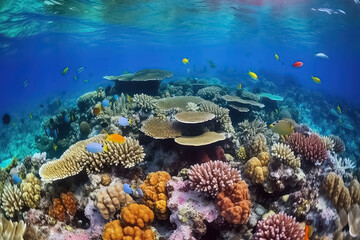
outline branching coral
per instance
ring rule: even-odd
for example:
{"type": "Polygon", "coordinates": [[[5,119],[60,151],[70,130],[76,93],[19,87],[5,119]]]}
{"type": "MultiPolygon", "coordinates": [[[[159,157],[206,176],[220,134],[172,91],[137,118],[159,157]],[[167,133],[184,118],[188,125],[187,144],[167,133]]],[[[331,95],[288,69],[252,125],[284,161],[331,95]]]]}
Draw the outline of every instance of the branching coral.
{"type": "Polygon", "coordinates": [[[344,209],[347,211],[349,210],[351,203],[351,196],[349,190],[344,185],[343,179],[339,176],[333,172],[330,172],[326,177],[323,183],[323,189],[325,190],[326,194],[332,201],[338,211],[342,210],[340,209],[344,209]]]}
{"type": "Polygon", "coordinates": [[[292,133],[288,139],[288,143],[293,151],[296,153],[294,154],[300,154],[306,161],[310,161],[316,164],[322,164],[328,156],[327,151],[326,145],[325,144],[318,135],[314,134],[311,135],[307,137],[303,135],[300,133],[292,133]]]}
{"type": "Polygon", "coordinates": [[[24,201],[23,201],[21,192],[18,186],[7,183],[4,187],[2,195],[2,208],[6,215],[11,218],[14,217],[14,216],[16,212],[21,210],[24,204],[24,201]]]}
{"type": "Polygon", "coordinates": [[[216,98],[220,98],[225,92],[220,88],[216,86],[210,86],[200,89],[197,93],[198,95],[204,99],[208,100],[212,100],[216,98]]]}
{"type": "Polygon", "coordinates": [[[41,194],[40,196],[41,189],[41,182],[34,174],[30,173],[26,175],[26,179],[23,180],[21,184],[22,197],[26,205],[31,208],[36,208],[40,203],[41,194]]]}
{"type": "Polygon", "coordinates": [[[166,206],[167,202],[166,183],[172,178],[167,172],[163,171],[154,172],[149,174],[146,178],[144,182],[140,187],[144,194],[142,199],[143,203],[153,210],[157,218],[161,220],[166,220],[169,216],[169,211],[166,206]]]}
{"type": "Polygon", "coordinates": [[[281,143],[277,143],[273,145],[271,151],[271,156],[281,161],[285,164],[289,165],[291,167],[295,168],[299,168],[301,164],[300,158],[296,157],[288,145],[281,143]]]}
{"type": "Polygon", "coordinates": [[[133,102],[137,108],[139,108],[144,111],[147,112],[154,110],[156,107],[156,101],[153,97],[142,93],[143,94],[135,94],[132,99],[133,102]]]}
{"type": "Polygon", "coordinates": [[[268,152],[262,152],[256,157],[251,158],[245,165],[245,169],[244,170],[245,174],[253,183],[260,184],[264,183],[264,182],[268,176],[268,165],[270,158],[270,156],[268,152]]]}
{"type": "Polygon", "coordinates": [[[244,181],[240,181],[229,187],[224,191],[219,194],[217,198],[217,204],[221,210],[221,214],[227,222],[234,224],[244,224],[248,219],[251,212],[251,204],[248,189],[246,184],[244,181]]]}
{"type": "Polygon", "coordinates": [[[268,152],[267,143],[265,136],[261,133],[258,134],[254,136],[256,137],[253,138],[248,150],[249,155],[250,157],[254,157],[258,155],[259,153],[264,152],[268,152]]]}
{"type": "Polygon", "coordinates": [[[293,217],[288,216],[284,213],[280,213],[275,215],[270,216],[266,219],[259,222],[258,221],[256,233],[254,235],[254,240],[274,239],[279,240],[303,240],[305,234],[304,227],[298,224],[293,217]]]}
{"type": "Polygon", "coordinates": [[[142,146],[140,146],[138,141],[128,137],[125,142],[121,144],[112,142],[106,141],[106,135],[102,134],[86,140],[80,141],[73,145],[62,155],[60,159],[46,163],[41,167],[39,173],[43,181],[44,180],[51,181],[66,178],[78,174],[84,169],[85,169],[87,173],[98,172],[106,165],[116,165],[121,164],[126,168],[132,167],[143,160],[145,156],[142,146]],[[89,144],[95,142],[108,146],[108,152],[104,151],[99,153],[91,153],[87,151],[85,147],[89,144]]]}
{"type": "Polygon", "coordinates": [[[0,215],[0,239],[5,240],[22,240],[24,239],[23,236],[26,230],[26,224],[22,220],[18,222],[12,222],[11,220],[7,220],[1,213],[0,215]]]}
{"type": "Polygon", "coordinates": [[[114,214],[122,208],[130,203],[134,202],[131,196],[130,195],[125,193],[123,189],[123,184],[119,183],[118,184],[110,186],[105,190],[99,192],[97,196],[96,202],[96,206],[97,206],[103,218],[107,220],[114,217],[114,214]]]}
{"type": "Polygon", "coordinates": [[[240,173],[235,169],[230,167],[227,163],[219,161],[212,161],[214,162],[209,162],[201,164],[202,165],[197,164],[191,167],[188,172],[189,177],[190,181],[190,186],[197,191],[206,193],[208,195],[214,198],[221,192],[225,190],[228,187],[232,185],[236,182],[240,181],[240,173]]]}
{"type": "Polygon", "coordinates": [[[142,229],[143,229],[148,226],[153,222],[154,218],[154,214],[149,207],[148,207],[144,205],[133,203],[132,203],[122,209],[121,213],[121,217],[124,222],[126,226],[138,227],[142,229]]]}

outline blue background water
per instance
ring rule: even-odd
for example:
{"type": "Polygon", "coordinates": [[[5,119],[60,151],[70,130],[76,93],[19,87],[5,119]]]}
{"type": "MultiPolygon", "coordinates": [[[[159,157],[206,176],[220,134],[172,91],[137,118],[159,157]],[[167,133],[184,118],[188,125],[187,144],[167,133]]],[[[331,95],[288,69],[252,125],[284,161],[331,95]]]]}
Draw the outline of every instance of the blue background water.
{"type": "Polygon", "coordinates": [[[197,77],[218,77],[226,84],[236,86],[241,82],[245,87],[247,81],[251,81],[246,74],[249,69],[259,74],[259,82],[265,79],[277,82],[291,76],[307,88],[344,99],[360,108],[358,69],[360,65],[360,7],[351,0],[332,1],[282,0],[265,1],[259,0],[222,1],[218,0],[202,1],[198,0],[178,1],[64,1],[0,1],[0,70],[1,76],[0,115],[8,111],[16,122],[22,119],[30,122],[29,113],[41,114],[40,104],[47,104],[55,98],[66,104],[83,93],[94,90],[98,86],[106,86],[111,84],[102,76],[120,74],[124,71],[136,71],[145,68],[160,68],[173,71],[176,77],[190,76],[197,77]],[[304,67],[295,70],[291,65],[297,60],[304,61],[304,67]],[[314,53],[325,52],[330,59],[315,58],[314,53]],[[322,81],[320,86],[311,81],[311,75],[318,76],[322,81]],[[319,8],[328,8],[337,12],[330,14],[318,11],[319,8]],[[217,66],[214,70],[209,67],[206,59],[211,59],[217,66]],[[180,62],[183,57],[190,58],[190,64],[185,66],[180,62]],[[69,67],[68,73],[62,77],[62,69],[69,67]],[[279,62],[274,59],[274,51],[281,57],[279,62]],[[86,67],[82,73],[75,72],[81,67],[86,67]],[[208,68],[206,73],[200,73],[204,66],[208,68]],[[22,87],[27,79],[28,87],[22,87]],[[74,75],[78,75],[78,80],[74,80],[74,75]],[[341,13],[338,9],[344,10],[346,14],[341,13]]]}

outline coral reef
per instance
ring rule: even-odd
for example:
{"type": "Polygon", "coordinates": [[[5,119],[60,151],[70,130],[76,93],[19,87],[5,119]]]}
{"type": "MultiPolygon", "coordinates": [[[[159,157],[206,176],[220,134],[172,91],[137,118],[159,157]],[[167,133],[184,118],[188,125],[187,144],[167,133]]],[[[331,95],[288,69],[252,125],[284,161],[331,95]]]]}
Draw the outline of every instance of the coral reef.
{"type": "Polygon", "coordinates": [[[142,127],[141,129],[144,134],[151,137],[155,139],[162,139],[175,138],[181,136],[181,132],[175,127],[173,123],[172,123],[166,119],[155,117],[156,118],[151,118],[144,122],[142,127]]]}
{"type": "Polygon", "coordinates": [[[140,205],[135,203],[132,203],[121,209],[121,217],[125,224],[125,225],[135,227],[140,227],[138,228],[143,229],[146,227],[150,226],[154,219],[154,214],[149,207],[148,207],[144,205],[140,205]]]}
{"type": "Polygon", "coordinates": [[[256,156],[262,152],[268,152],[267,143],[265,136],[261,133],[255,135],[249,147],[248,153],[249,157],[253,157],[256,156]]]}
{"type": "Polygon", "coordinates": [[[72,216],[75,216],[77,210],[75,196],[70,192],[66,193],[61,193],[61,194],[60,198],[54,198],[53,203],[53,205],[49,207],[49,216],[53,217],[53,218],[63,222],[65,222],[67,217],[66,213],[68,213],[72,216]]]}
{"type": "Polygon", "coordinates": [[[20,186],[22,193],[22,197],[24,201],[25,205],[31,208],[35,208],[40,204],[41,192],[41,183],[39,179],[32,173],[30,173],[26,175],[26,179],[23,180],[20,186]]]}
{"type": "Polygon", "coordinates": [[[225,140],[225,136],[222,134],[214,132],[206,132],[202,134],[197,136],[184,136],[175,138],[175,142],[181,145],[186,146],[203,146],[208,145],[221,141],[225,140]]]}
{"type": "Polygon", "coordinates": [[[23,207],[24,203],[21,192],[20,188],[16,185],[12,185],[8,183],[4,185],[4,186],[1,199],[1,206],[6,215],[7,216],[11,218],[15,216],[15,213],[19,212],[23,207]]]}
{"type": "Polygon", "coordinates": [[[155,110],[156,106],[156,101],[153,97],[142,93],[143,94],[135,94],[132,99],[133,102],[136,107],[143,111],[148,112],[155,110]]]}
{"type": "Polygon", "coordinates": [[[332,201],[338,211],[339,211],[344,208],[347,212],[348,211],[351,205],[351,197],[350,193],[348,189],[344,184],[343,179],[339,176],[332,172],[330,172],[326,177],[323,183],[323,188],[327,195],[332,201]]]}
{"type": "Polygon", "coordinates": [[[26,224],[22,220],[18,222],[12,222],[11,220],[7,220],[1,213],[0,218],[0,233],[1,239],[8,240],[24,240],[23,236],[26,230],[26,224]]]}
{"type": "Polygon", "coordinates": [[[270,160],[270,154],[267,152],[260,152],[257,157],[252,157],[251,159],[246,162],[244,169],[245,176],[249,178],[251,182],[258,184],[262,184],[267,178],[269,173],[268,168],[268,164],[270,160]]]}
{"type": "Polygon", "coordinates": [[[122,228],[119,220],[114,220],[114,221],[107,223],[104,228],[104,231],[102,235],[102,239],[105,240],[151,240],[155,239],[155,235],[153,231],[150,229],[142,230],[138,227],[137,226],[133,227],[127,226],[123,228],[122,228]]]}
{"type": "Polygon", "coordinates": [[[271,156],[294,168],[299,168],[301,164],[300,158],[296,157],[292,151],[289,146],[282,143],[277,143],[273,145],[271,149],[271,156]]]}

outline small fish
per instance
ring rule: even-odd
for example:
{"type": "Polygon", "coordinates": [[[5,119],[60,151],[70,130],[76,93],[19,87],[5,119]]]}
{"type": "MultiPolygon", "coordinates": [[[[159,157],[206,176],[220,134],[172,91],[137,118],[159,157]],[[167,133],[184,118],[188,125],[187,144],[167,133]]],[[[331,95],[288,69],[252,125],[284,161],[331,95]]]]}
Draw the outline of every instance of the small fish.
{"type": "Polygon", "coordinates": [[[321,58],[325,59],[328,59],[329,58],[326,54],[322,53],[318,53],[313,56],[321,58]]]}
{"type": "Polygon", "coordinates": [[[26,80],[23,82],[23,86],[24,88],[28,86],[28,80],[26,80]]]}
{"type": "Polygon", "coordinates": [[[279,57],[275,51],[275,56],[273,57],[275,57],[277,61],[279,61],[279,57]]]}
{"type": "Polygon", "coordinates": [[[113,97],[115,101],[117,100],[119,96],[118,96],[116,93],[113,97]]]}
{"type": "Polygon", "coordinates": [[[249,72],[247,73],[252,79],[257,80],[258,80],[258,78],[257,73],[256,75],[253,71],[252,73],[249,69],[249,72]]]}
{"type": "Polygon", "coordinates": [[[278,109],[275,109],[275,113],[278,114],[279,113],[278,109]]]}
{"type": "Polygon", "coordinates": [[[340,9],[338,9],[339,12],[345,15],[346,13],[346,12],[340,9]]]}
{"type": "Polygon", "coordinates": [[[84,69],[84,67],[80,67],[77,71],[79,73],[83,71],[84,69]]]}
{"type": "Polygon", "coordinates": [[[109,102],[110,101],[105,99],[103,100],[101,105],[103,106],[101,107],[110,107],[111,105],[111,103],[109,102]]]}
{"type": "Polygon", "coordinates": [[[303,66],[303,62],[299,61],[297,61],[293,63],[292,66],[296,68],[299,68],[303,66]]]}
{"type": "Polygon", "coordinates": [[[312,76],[311,78],[315,83],[320,84],[321,84],[321,82],[320,78],[312,76]]]}
{"type": "Polygon", "coordinates": [[[16,184],[20,183],[22,180],[21,176],[20,178],[19,175],[15,174],[13,174],[13,179],[15,183],[16,184]]]}
{"type": "Polygon", "coordinates": [[[186,65],[187,64],[189,64],[189,59],[187,58],[183,58],[182,61],[182,63],[186,65]]]}
{"type": "Polygon", "coordinates": [[[62,72],[62,75],[64,75],[68,72],[69,68],[70,67],[66,67],[62,72]]]}
{"type": "Polygon", "coordinates": [[[216,64],[214,64],[211,60],[207,60],[207,61],[210,65],[211,68],[216,68],[216,64]]]}
{"type": "Polygon", "coordinates": [[[77,80],[77,75],[75,75],[74,78],[74,80],[77,80]]]}
{"type": "Polygon", "coordinates": [[[132,194],[132,189],[129,184],[123,184],[123,189],[126,194],[132,194]]]}
{"type": "Polygon", "coordinates": [[[13,126],[17,125],[13,122],[10,124],[13,126]]]}
{"type": "Polygon", "coordinates": [[[58,146],[55,144],[53,144],[53,147],[54,151],[57,151],[58,146]]]}
{"type": "Polygon", "coordinates": [[[238,86],[239,91],[242,87],[242,84],[240,83],[238,86]]]}
{"type": "Polygon", "coordinates": [[[144,196],[143,191],[139,188],[136,189],[136,190],[140,197],[142,198],[144,196]]]}
{"type": "Polygon", "coordinates": [[[59,106],[61,107],[61,103],[60,100],[57,100],[59,106]]]}
{"type": "Polygon", "coordinates": [[[49,137],[50,137],[51,132],[50,128],[48,128],[45,130],[45,134],[49,137]]]}
{"type": "Polygon", "coordinates": [[[84,80],[85,83],[89,82],[87,81],[89,80],[84,80]]]}
{"type": "Polygon", "coordinates": [[[127,99],[128,103],[131,103],[131,99],[130,95],[127,95],[127,99]]]}
{"type": "Polygon", "coordinates": [[[312,235],[314,231],[312,226],[308,225],[305,224],[305,229],[304,240],[309,240],[309,239],[312,235]]]}
{"type": "Polygon", "coordinates": [[[102,151],[108,152],[108,147],[107,145],[103,145],[99,143],[95,142],[88,144],[85,148],[87,149],[85,150],[91,153],[97,153],[104,152],[102,151]]]}
{"type": "Polygon", "coordinates": [[[96,116],[102,113],[102,108],[101,104],[97,104],[93,109],[93,114],[96,116]]]}
{"type": "Polygon", "coordinates": [[[64,119],[66,123],[69,123],[70,121],[69,116],[67,115],[65,115],[64,119]]]}
{"type": "Polygon", "coordinates": [[[31,111],[30,113],[29,116],[30,114],[30,119],[34,118],[33,117],[31,111]]]}
{"type": "Polygon", "coordinates": [[[120,117],[118,121],[119,125],[124,126],[128,126],[132,124],[132,120],[124,117],[120,117]]]}
{"type": "Polygon", "coordinates": [[[289,134],[293,133],[293,127],[291,123],[289,121],[285,120],[278,120],[280,121],[276,121],[270,125],[271,130],[280,135],[291,135],[289,134]]]}
{"type": "Polygon", "coordinates": [[[119,134],[113,134],[109,135],[106,131],[103,132],[105,132],[107,136],[106,141],[108,141],[116,143],[120,143],[120,144],[125,142],[126,139],[121,135],[119,134]]]}
{"type": "Polygon", "coordinates": [[[337,105],[337,110],[341,115],[342,111],[339,105],[337,105]]]}

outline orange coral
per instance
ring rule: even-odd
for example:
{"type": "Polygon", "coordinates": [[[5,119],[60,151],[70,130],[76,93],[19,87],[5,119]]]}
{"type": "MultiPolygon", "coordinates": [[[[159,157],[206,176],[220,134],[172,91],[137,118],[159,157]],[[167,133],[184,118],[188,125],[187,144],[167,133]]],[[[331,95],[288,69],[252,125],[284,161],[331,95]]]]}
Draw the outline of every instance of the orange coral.
{"type": "Polygon", "coordinates": [[[234,224],[244,224],[248,219],[251,212],[251,205],[248,188],[244,181],[240,181],[229,187],[224,191],[219,194],[217,198],[217,204],[220,208],[221,214],[227,222],[234,224]]]}
{"type": "Polygon", "coordinates": [[[149,207],[148,207],[144,205],[133,203],[132,203],[122,209],[121,214],[122,219],[126,225],[133,226],[137,226],[142,229],[149,225],[153,222],[154,218],[154,214],[149,207]]]}
{"type": "Polygon", "coordinates": [[[120,224],[120,222],[119,220],[115,220],[113,221],[108,223],[104,226],[104,230],[102,235],[102,239],[105,240],[122,240],[124,235],[123,232],[123,230],[120,224]]]}
{"type": "Polygon", "coordinates": [[[163,171],[154,172],[149,174],[146,178],[144,182],[140,187],[144,195],[142,199],[143,203],[149,207],[154,211],[157,218],[161,220],[166,220],[169,216],[169,211],[166,206],[167,199],[166,192],[166,183],[172,178],[167,172],[163,171]]]}
{"type": "Polygon", "coordinates": [[[150,229],[142,230],[139,227],[135,226],[136,227],[127,226],[124,228],[122,228],[119,220],[115,220],[111,222],[110,222],[105,225],[103,234],[102,235],[102,239],[105,240],[154,240],[155,236],[154,232],[150,229]]]}
{"type": "Polygon", "coordinates": [[[76,207],[75,196],[70,192],[66,193],[62,193],[61,195],[61,199],[62,203],[70,215],[75,216],[77,210],[76,207]]]}
{"type": "Polygon", "coordinates": [[[49,209],[49,215],[54,218],[60,221],[62,221],[64,222],[66,218],[66,210],[61,201],[59,198],[55,198],[53,201],[53,207],[52,205],[49,209]]]}

